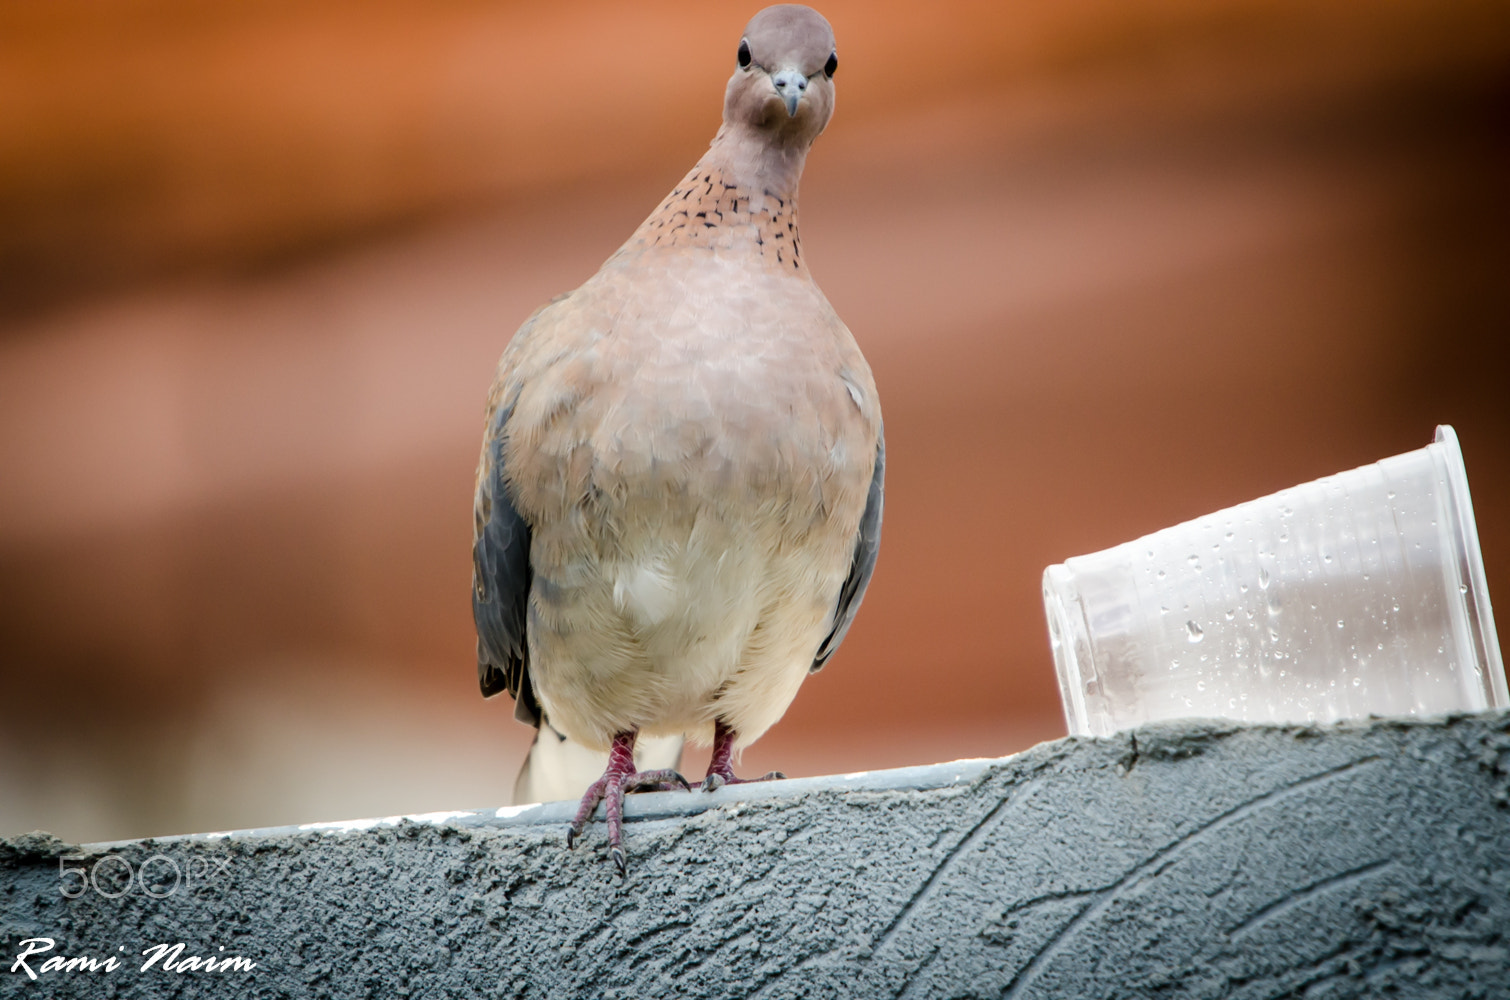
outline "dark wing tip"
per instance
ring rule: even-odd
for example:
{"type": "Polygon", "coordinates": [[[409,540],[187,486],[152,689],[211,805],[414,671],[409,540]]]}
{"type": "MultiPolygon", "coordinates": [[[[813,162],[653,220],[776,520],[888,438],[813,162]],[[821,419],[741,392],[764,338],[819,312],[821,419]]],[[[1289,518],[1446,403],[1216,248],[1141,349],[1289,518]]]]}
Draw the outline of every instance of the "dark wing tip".
{"type": "Polygon", "coordinates": [[[491,697],[497,694],[508,690],[508,681],[505,673],[489,662],[479,659],[478,668],[478,676],[481,693],[485,697],[491,697]]]}

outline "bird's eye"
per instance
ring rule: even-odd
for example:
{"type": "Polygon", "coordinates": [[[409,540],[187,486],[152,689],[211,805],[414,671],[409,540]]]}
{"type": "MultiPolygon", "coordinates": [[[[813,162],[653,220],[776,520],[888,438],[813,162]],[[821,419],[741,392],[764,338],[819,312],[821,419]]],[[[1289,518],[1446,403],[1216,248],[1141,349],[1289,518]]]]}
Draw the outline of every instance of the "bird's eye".
{"type": "Polygon", "coordinates": [[[827,77],[832,78],[837,70],[838,62],[836,52],[831,54],[824,66],[824,72],[827,77]]]}
{"type": "Polygon", "coordinates": [[[747,41],[742,40],[739,47],[737,55],[738,65],[742,68],[746,68],[751,64],[752,58],[747,41]]]}

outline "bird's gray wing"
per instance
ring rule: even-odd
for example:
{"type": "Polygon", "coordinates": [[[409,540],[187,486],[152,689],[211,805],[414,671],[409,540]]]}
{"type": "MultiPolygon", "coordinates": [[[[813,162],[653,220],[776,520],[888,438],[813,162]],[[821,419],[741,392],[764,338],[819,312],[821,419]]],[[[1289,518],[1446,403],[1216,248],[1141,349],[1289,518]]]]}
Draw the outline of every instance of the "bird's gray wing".
{"type": "Polygon", "coordinates": [[[820,646],[810,670],[815,672],[821,669],[843,641],[863,599],[874,570],[879,550],[884,500],[884,479],[885,457],[884,427],[878,436],[875,466],[859,528],[849,573],[841,589],[831,629],[820,646]]]}
{"type": "Polygon", "coordinates": [[[512,502],[505,463],[505,447],[513,402],[497,406],[489,418],[474,500],[473,607],[478,640],[477,653],[479,684],[484,697],[506,690],[516,699],[515,715],[520,721],[539,726],[539,714],[529,677],[526,625],[532,576],[530,560],[531,530],[512,502]]]}

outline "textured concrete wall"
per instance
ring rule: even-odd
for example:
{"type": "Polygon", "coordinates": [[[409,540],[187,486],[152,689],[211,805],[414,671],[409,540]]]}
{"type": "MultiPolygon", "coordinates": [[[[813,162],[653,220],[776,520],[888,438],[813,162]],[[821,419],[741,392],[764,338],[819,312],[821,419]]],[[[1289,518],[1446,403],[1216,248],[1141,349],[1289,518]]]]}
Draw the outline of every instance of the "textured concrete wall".
{"type": "Polygon", "coordinates": [[[626,832],[631,872],[621,884],[604,858],[601,825],[573,852],[563,847],[565,804],[444,817],[77,848],[35,835],[0,845],[0,995],[52,997],[512,996],[527,997],[1510,997],[1510,715],[1495,714],[1428,723],[1390,721],[1323,729],[1160,726],[1105,740],[1060,740],[1009,759],[634,799],[626,832]],[[41,972],[43,960],[56,955],[119,959],[115,970],[41,972]],[[25,959],[40,979],[12,970],[23,939],[46,937],[56,946],[25,959]],[[250,970],[208,970],[187,959],[238,955],[256,963],[250,970]],[[143,971],[141,951],[182,942],[185,948],[143,971]]]}

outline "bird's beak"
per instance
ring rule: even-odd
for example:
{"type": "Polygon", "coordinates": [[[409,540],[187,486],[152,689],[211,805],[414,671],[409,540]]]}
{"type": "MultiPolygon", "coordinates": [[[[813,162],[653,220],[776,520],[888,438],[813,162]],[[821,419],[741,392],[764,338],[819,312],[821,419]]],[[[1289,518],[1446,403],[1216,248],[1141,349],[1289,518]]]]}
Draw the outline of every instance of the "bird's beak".
{"type": "Polygon", "coordinates": [[[805,93],[808,83],[807,77],[796,69],[784,69],[772,75],[771,79],[778,95],[785,104],[789,117],[795,116],[800,102],[805,93]]]}

